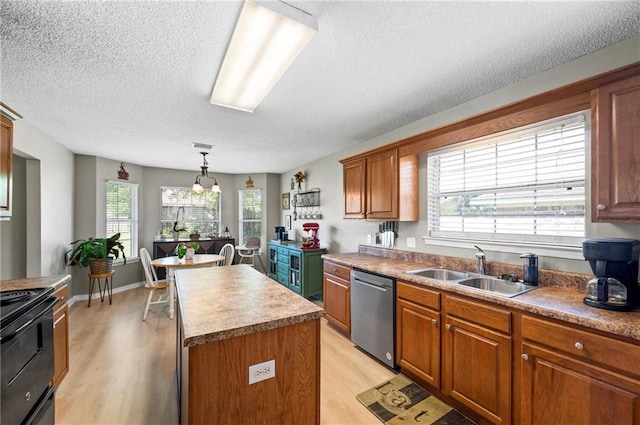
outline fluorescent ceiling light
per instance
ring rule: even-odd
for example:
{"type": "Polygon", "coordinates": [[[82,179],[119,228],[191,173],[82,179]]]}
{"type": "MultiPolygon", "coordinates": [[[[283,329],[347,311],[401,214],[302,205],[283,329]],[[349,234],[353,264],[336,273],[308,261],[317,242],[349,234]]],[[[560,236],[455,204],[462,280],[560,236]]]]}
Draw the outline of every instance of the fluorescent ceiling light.
{"type": "Polygon", "coordinates": [[[317,31],[317,24],[312,16],[282,2],[271,2],[258,4],[252,1],[246,0],[243,6],[223,62],[216,80],[210,102],[214,104],[244,111],[252,112],[265,97],[290,66],[317,31]]]}

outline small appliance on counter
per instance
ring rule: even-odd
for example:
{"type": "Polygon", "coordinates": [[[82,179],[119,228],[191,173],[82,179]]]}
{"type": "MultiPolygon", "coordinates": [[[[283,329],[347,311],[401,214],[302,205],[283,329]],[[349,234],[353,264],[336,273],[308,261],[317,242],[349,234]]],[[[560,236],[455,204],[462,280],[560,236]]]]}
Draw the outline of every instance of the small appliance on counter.
{"type": "Polygon", "coordinates": [[[301,238],[302,242],[301,245],[301,249],[319,249],[319,240],[317,236],[318,235],[319,225],[316,223],[310,222],[303,224],[303,235],[301,238]]]}
{"type": "Polygon", "coordinates": [[[583,256],[589,263],[596,277],[587,282],[587,292],[584,302],[588,305],[605,309],[620,311],[628,311],[633,309],[637,306],[640,299],[640,288],[638,284],[638,272],[640,253],[640,240],[617,238],[591,238],[583,241],[583,256]]]}
{"type": "Polygon", "coordinates": [[[275,226],[276,240],[283,241],[287,241],[288,239],[288,234],[286,231],[284,226],[275,226]]]}

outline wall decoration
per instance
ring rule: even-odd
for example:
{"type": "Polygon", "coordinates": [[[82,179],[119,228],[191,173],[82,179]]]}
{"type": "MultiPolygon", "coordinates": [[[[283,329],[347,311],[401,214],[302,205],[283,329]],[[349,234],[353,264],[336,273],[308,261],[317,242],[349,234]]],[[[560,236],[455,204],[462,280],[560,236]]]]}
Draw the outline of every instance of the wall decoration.
{"type": "Polygon", "coordinates": [[[285,218],[285,227],[287,230],[291,230],[292,228],[292,216],[290,215],[286,215],[285,218]]]}
{"type": "Polygon", "coordinates": [[[125,164],[126,163],[122,162],[121,161],[120,168],[118,171],[118,179],[124,180],[128,180],[129,174],[124,168],[125,164]]]}
{"type": "Polygon", "coordinates": [[[245,182],[246,186],[246,188],[252,188],[254,187],[254,183],[251,176],[249,176],[249,179],[245,182]]]}
{"type": "Polygon", "coordinates": [[[301,184],[304,180],[305,179],[305,175],[303,171],[298,171],[293,177],[298,186],[298,190],[301,190],[301,184]]]}
{"type": "Polygon", "coordinates": [[[282,208],[283,210],[287,210],[290,209],[290,193],[285,193],[283,194],[282,195],[282,208]]]}

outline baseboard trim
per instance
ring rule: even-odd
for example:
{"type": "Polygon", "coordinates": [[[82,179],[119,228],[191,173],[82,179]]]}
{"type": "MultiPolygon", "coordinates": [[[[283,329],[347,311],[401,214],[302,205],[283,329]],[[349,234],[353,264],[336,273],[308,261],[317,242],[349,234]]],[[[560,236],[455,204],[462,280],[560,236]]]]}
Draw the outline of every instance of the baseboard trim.
{"type": "MultiPolygon", "coordinates": [[[[136,282],[126,285],[113,288],[113,293],[119,293],[138,288],[144,286],[146,282],[141,280],[140,282],[136,282]]],[[[78,294],[80,295],[75,295],[69,299],[68,303],[68,307],[70,307],[77,301],[87,301],[89,298],[89,294],[78,294]]],[[[101,294],[97,293],[92,294],[92,299],[99,298],[101,294]]]]}

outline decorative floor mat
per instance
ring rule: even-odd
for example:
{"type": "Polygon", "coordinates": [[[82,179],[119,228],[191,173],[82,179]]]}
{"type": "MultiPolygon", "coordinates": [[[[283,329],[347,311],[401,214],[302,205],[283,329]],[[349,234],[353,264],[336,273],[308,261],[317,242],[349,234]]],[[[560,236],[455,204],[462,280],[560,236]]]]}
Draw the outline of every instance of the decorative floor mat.
{"type": "Polygon", "coordinates": [[[382,422],[389,425],[478,425],[459,412],[401,374],[374,387],[356,396],[358,400],[382,422]]]}

